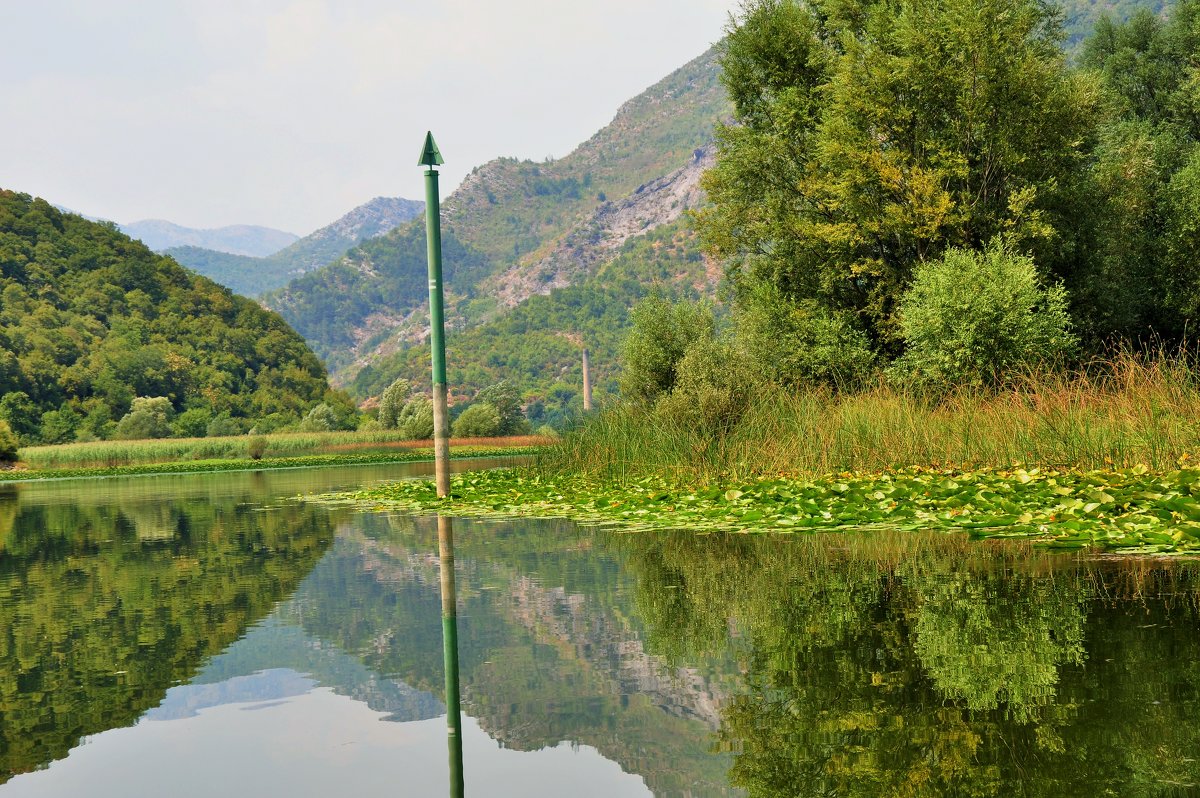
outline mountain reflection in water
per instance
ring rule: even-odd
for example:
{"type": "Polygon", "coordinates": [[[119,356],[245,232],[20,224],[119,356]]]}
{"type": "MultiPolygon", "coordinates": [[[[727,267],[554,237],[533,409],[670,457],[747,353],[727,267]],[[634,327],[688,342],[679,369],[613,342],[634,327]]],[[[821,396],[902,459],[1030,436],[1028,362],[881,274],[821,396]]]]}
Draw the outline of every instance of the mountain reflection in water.
{"type": "MultiPolygon", "coordinates": [[[[468,795],[1008,796],[1187,795],[1200,791],[1200,565],[1181,561],[1113,561],[934,535],[725,536],[688,534],[626,535],[553,521],[456,521],[459,650],[468,795]]],[[[180,795],[397,791],[415,795],[447,792],[437,521],[305,503],[291,497],[409,473],[394,467],[119,480],[0,489],[0,655],[2,795],[142,795],[164,788],[180,795]]]]}

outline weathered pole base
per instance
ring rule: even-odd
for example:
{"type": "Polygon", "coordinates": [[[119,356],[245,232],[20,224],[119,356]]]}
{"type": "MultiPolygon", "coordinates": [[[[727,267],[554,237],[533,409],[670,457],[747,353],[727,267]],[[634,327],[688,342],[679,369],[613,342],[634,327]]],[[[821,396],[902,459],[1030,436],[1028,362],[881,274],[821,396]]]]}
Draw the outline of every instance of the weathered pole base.
{"type": "Polygon", "coordinates": [[[447,389],[445,383],[433,383],[434,452],[435,456],[435,469],[437,493],[441,499],[450,496],[450,478],[449,425],[447,401],[447,389]]]}

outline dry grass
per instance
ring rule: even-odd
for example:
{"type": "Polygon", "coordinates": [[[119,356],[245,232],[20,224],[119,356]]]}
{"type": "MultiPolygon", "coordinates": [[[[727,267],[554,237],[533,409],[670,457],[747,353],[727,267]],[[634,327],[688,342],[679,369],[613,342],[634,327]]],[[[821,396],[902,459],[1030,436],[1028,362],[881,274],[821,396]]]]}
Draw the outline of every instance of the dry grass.
{"type": "MultiPolygon", "coordinates": [[[[265,443],[259,456],[269,458],[332,454],[362,454],[432,447],[432,441],[403,440],[397,430],[361,432],[291,433],[251,436],[247,435],[226,437],[127,441],[105,441],[24,448],[19,451],[20,464],[32,469],[107,467],[196,460],[225,459],[249,459],[251,441],[265,443]]],[[[489,446],[506,447],[547,445],[552,439],[535,436],[454,439],[451,447],[472,447],[489,446]]]]}
{"type": "Polygon", "coordinates": [[[754,404],[732,431],[720,436],[685,427],[659,415],[618,407],[567,439],[546,466],[619,481],[650,473],[671,474],[688,483],[779,474],[796,475],[918,466],[962,468],[1020,465],[1031,467],[1120,468],[1142,463],[1156,469],[1174,468],[1200,451],[1200,373],[1182,358],[1121,354],[1073,372],[1033,374],[1004,391],[962,391],[939,397],[917,395],[883,384],[850,395],[817,390],[789,394],[773,391],[754,404]]]}

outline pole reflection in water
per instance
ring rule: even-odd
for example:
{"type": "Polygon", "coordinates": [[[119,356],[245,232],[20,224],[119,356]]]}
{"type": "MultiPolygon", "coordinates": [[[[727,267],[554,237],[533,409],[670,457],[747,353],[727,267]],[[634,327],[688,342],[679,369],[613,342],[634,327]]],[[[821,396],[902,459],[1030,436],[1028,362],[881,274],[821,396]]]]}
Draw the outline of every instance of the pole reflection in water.
{"type": "Polygon", "coordinates": [[[450,794],[452,798],[461,798],[464,794],[459,675],[453,529],[452,518],[438,515],[439,560],[444,652],[444,658],[450,779],[450,794]]]}

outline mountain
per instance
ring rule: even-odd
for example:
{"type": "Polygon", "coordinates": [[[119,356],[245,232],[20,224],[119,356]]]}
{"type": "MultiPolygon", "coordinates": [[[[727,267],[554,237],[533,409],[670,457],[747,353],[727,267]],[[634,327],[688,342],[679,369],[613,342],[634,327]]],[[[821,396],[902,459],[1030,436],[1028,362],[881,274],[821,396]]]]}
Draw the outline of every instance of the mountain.
{"type": "Polygon", "coordinates": [[[255,257],[269,255],[297,241],[298,235],[266,227],[247,225],[235,225],[212,229],[198,229],[181,226],[165,220],[151,219],[120,225],[121,231],[133,238],[141,241],[152,250],[160,251],[174,247],[187,246],[200,247],[233,254],[255,257]]]}
{"type": "MultiPolygon", "coordinates": [[[[626,245],[680,219],[703,200],[697,179],[710,160],[714,124],[730,111],[728,100],[720,82],[715,50],[710,50],[623,105],[609,124],[563,159],[535,162],[501,158],[476,168],[442,204],[448,316],[452,328],[462,331],[499,321],[527,300],[595,280],[586,290],[603,292],[604,267],[616,259],[626,245]]],[[[262,298],[266,305],[279,311],[326,361],[340,382],[374,392],[380,372],[407,371],[396,364],[420,354],[403,354],[427,335],[424,225],[415,222],[353,248],[340,261],[313,272],[262,298]],[[354,378],[368,365],[374,370],[359,381],[354,378]]],[[[711,292],[712,282],[694,244],[675,246],[658,241],[659,249],[673,265],[662,271],[690,277],[697,269],[704,274],[704,293],[711,292]]],[[[484,369],[463,375],[459,387],[469,393],[501,371],[484,369]]],[[[579,333],[565,316],[556,316],[567,328],[546,331],[546,340],[566,341],[579,333]]],[[[635,298],[633,293],[609,298],[625,307],[635,298]]],[[[526,391],[532,386],[527,375],[511,372],[526,391]]]]}
{"type": "Polygon", "coordinates": [[[424,202],[398,198],[377,197],[351,211],[332,223],[265,257],[248,257],[192,246],[172,247],[163,252],[181,264],[222,284],[243,295],[254,297],[283,286],[296,277],[330,263],[361,242],[381,235],[423,214],[424,202]]]}
{"type": "Polygon", "coordinates": [[[1065,44],[1069,53],[1076,53],[1083,42],[1094,30],[1096,22],[1106,15],[1116,21],[1126,21],[1139,10],[1146,9],[1157,16],[1165,17],[1172,4],[1169,0],[1060,0],[1057,4],[1063,15],[1064,31],[1066,38],[1065,44]]]}
{"type": "Polygon", "coordinates": [[[107,224],[60,212],[44,200],[0,189],[0,414],[26,442],[62,442],[81,437],[109,437],[136,397],[166,397],[170,413],[178,412],[203,434],[206,422],[220,415],[233,416],[224,426],[295,420],[327,395],[325,368],[301,339],[279,316],[156,253],[107,224]]]}

